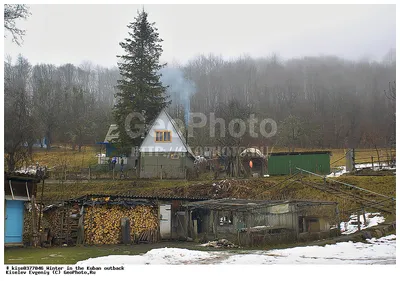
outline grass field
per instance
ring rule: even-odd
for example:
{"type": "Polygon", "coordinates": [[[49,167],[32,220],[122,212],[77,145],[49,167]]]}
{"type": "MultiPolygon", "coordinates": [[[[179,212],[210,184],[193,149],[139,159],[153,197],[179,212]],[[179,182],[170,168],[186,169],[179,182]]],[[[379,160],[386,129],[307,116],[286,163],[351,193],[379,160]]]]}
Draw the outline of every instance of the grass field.
{"type": "MultiPolygon", "coordinates": [[[[64,146],[60,146],[49,151],[43,150],[36,150],[33,155],[33,161],[29,164],[34,164],[38,161],[40,165],[46,165],[49,167],[59,166],[64,164],[71,168],[86,168],[90,165],[95,165],[97,162],[96,154],[100,153],[100,146],[86,146],[82,147],[82,151],[78,152],[77,150],[73,151],[71,147],[64,146]]],[[[384,149],[378,149],[378,153],[373,149],[356,149],[356,162],[371,162],[371,155],[377,163],[378,158],[378,154],[382,159],[386,159],[389,152],[384,149]]],[[[326,150],[332,151],[331,162],[331,167],[343,166],[347,163],[344,157],[346,153],[346,149],[323,149],[326,150]]],[[[323,150],[321,149],[308,149],[298,148],[294,151],[312,151],[323,150]]],[[[273,148],[273,152],[283,152],[288,150],[285,148],[273,148]]],[[[390,152],[395,156],[395,149],[390,152]]]]}
{"type": "Polygon", "coordinates": [[[39,248],[5,248],[4,253],[4,263],[7,264],[74,264],[79,261],[91,258],[112,255],[132,255],[144,253],[154,248],[173,247],[193,249],[201,250],[198,244],[193,243],[173,242],[162,242],[155,244],[120,245],[85,246],[63,247],[39,248]]]}
{"type": "Polygon", "coordinates": [[[73,151],[71,147],[61,146],[56,148],[52,148],[50,151],[44,150],[35,150],[33,154],[32,159],[31,165],[35,165],[37,161],[42,166],[53,167],[58,166],[65,165],[70,168],[75,167],[86,168],[90,165],[97,164],[97,159],[96,155],[100,152],[99,147],[91,146],[83,146],[80,153],[78,150],[73,151]]]}

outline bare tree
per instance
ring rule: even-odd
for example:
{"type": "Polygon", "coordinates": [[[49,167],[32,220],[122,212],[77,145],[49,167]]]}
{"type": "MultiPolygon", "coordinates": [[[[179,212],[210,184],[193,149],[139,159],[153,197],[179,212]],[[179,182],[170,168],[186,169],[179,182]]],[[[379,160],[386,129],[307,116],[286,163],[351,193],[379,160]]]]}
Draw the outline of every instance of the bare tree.
{"type": "Polygon", "coordinates": [[[396,81],[392,82],[394,83],[389,82],[389,90],[387,91],[385,90],[384,92],[386,96],[389,100],[395,101],[396,99],[396,81]]]}
{"type": "Polygon", "coordinates": [[[30,14],[28,6],[24,4],[4,4],[4,26],[5,30],[11,33],[13,37],[12,41],[19,45],[21,45],[23,40],[22,38],[25,34],[25,30],[19,29],[16,25],[16,20],[21,19],[27,19],[30,14]]]}
{"type": "Polygon", "coordinates": [[[4,70],[5,70],[4,88],[5,114],[4,112],[5,124],[4,139],[5,141],[4,150],[8,171],[13,171],[18,168],[19,168],[30,158],[31,152],[28,147],[28,143],[31,139],[33,134],[32,108],[30,96],[28,92],[28,86],[31,66],[27,60],[21,56],[19,56],[15,65],[12,65],[11,61],[9,60],[5,62],[4,70]]]}

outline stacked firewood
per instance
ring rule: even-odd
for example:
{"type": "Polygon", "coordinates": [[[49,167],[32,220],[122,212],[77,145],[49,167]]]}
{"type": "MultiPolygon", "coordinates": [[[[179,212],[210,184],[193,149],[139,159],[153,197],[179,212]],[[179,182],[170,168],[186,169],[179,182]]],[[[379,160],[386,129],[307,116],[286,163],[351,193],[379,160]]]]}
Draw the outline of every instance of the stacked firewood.
{"type": "Polygon", "coordinates": [[[86,207],[84,220],[85,238],[85,243],[90,244],[117,244],[122,242],[121,218],[129,218],[131,233],[131,240],[134,241],[145,232],[151,231],[156,231],[158,227],[157,213],[155,208],[150,206],[142,206],[126,207],[118,205],[98,205],[94,206],[90,206],[86,207]]]}
{"type": "Polygon", "coordinates": [[[62,232],[62,209],[60,208],[56,208],[44,213],[42,223],[43,229],[48,228],[49,228],[54,236],[57,237],[61,236],[62,232]]]}

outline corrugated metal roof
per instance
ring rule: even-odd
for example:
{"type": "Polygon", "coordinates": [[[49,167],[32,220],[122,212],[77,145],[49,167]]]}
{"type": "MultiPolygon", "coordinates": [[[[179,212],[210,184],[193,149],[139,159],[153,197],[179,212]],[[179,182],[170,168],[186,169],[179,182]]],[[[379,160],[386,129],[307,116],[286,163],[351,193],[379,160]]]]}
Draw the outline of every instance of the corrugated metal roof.
{"type": "Polygon", "coordinates": [[[242,210],[242,211],[264,207],[266,207],[283,204],[295,204],[299,206],[306,206],[329,205],[336,205],[336,202],[326,201],[318,201],[296,200],[259,200],[243,199],[227,198],[222,199],[216,199],[190,203],[183,205],[192,209],[197,208],[204,208],[220,210],[242,210]]]}
{"type": "MultiPolygon", "coordinates": [[[[12,172],[11,173],[5,172],[4,171],[4,176],[5,180],[16,180],[33,181],[40,182],[41,178],[38,175],[30,173],[12,172]]],[[[47,178],[46,175],[45,178],[47,178]]]]}
{"type": "Polygon", "coordinates": [[[127,199],[136,201],[145,200],[167,200],[165,201],[171,200],[200,201],[209,200],[209,198],[187,197],[180,197],[152,196],[129,195],[117,195],[97,194],[89,194],[75,198],[73,198],[66,200],[62,201],[58,203],[52,204],[44,208],[44,212],[61,206],[66,203],[82,203],[88,201],[93,201],[90,199],[95,198],[105,198],[109,197],[111,199],[109,200],[127,199]]]}
{"type": "Polygon", "coordinates": [[[209,200],[210,198],[199,197],[195,197],[175,196],[152,196],[132,195],[114,195],[94,194],[89,194],[84,196],[80,198],[87,197],[102,197],[119,198],[123,198],[142,199],[161,200],[179,200],[196,201],[200,201],[209,200]]]}

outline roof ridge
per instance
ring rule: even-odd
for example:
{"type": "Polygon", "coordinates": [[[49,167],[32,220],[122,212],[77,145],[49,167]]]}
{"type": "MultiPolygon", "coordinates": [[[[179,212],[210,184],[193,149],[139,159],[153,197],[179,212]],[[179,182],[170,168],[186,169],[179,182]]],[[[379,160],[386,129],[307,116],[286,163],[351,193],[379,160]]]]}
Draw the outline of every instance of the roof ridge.
{"type": "Polygon", "coordinates": [[[195,157],[195,156],[192,151],[190,147],[188,146],[186,141],[187,141],[184,137],[182,133],[177,126],[176,122],[175,121],[165,109],[161,110],[164,111],[166,113],[167,117],[170,121],[175,130],[178,134],[178,136],[181,140],[186,149],[191,156],[195,157]]]}

